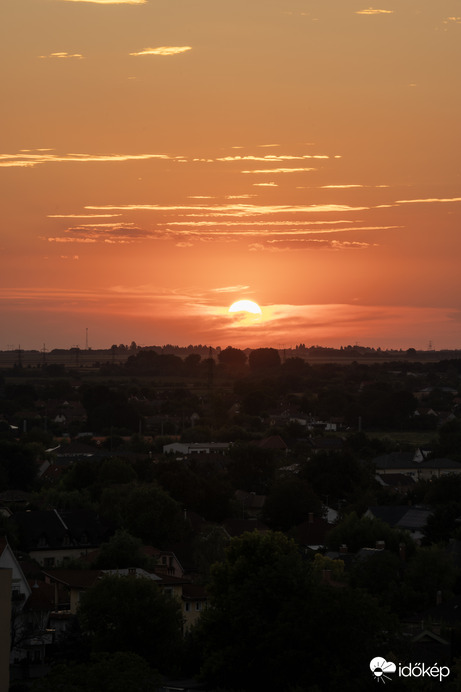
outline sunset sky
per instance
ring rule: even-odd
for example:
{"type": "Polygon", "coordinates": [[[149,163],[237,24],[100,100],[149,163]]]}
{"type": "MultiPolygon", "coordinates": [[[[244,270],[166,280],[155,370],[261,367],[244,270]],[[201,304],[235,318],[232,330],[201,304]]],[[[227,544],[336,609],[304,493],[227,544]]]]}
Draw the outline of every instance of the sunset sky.
{"type": "Polygon", "coordinates": [[[0,244],[0,349],[85,346],[86,328],[91,348],[109,347],[115,343],[233,346],[358,345],[388,348],[461,348],[461,71],[461,0],[391,0],[371,6],[356,0],[3,0],[1,49],[3,63],[0,165],[2,205],[0,244]],[[238,300],[255,301],[262,315],[227,311],[238,300]]]}

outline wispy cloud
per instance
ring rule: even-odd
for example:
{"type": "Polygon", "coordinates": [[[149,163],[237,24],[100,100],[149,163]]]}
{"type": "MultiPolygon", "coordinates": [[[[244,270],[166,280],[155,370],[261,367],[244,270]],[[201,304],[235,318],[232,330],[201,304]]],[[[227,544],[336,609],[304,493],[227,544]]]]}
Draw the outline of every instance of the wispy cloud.
{"type": "Polygon", "coordinates": [[[162,226],[211,227],[216,227],[220,226],[229,227],[237,227],[242,226],[250,228],[257,227],[281,227],[286,226],[293,227],[300,226],[307,227],[319,225],[331,225],[350,224],[350,221],[342,220],[303,221],[292,220],[276,221],[215,221],[217,220],[209,221],[205,220],[199,221],[171,221],[157,224],[162,226]]]}
{"type": "Polygon", "coordinates": [[[351,250],[362,250],[378,246],[374,243],[370,243],[354,241],[343,241],[332,239],[318,239],[308,238],[292,239],[270,239],[263,243],[254,243],[248,246],[250,251],[260,251],[264,250],[280,252],[281,251],[318,250],[334,250],[338,251],[351,250]]]}
{"type": "Polygon", "coordinates": [[[343,189],[356,188],[360,188],[364,187],[363,185],[359,184],[341,184],[343,185],[337,184],[339,185],[324,185],[319,189],[343,189]]]}
{"type": "Polygon", "coordinates": [[[290,205],[263,205],[241,204],[211,205],[167,205],[145,204],[129,204],[127,205],[87,205],[84,209],[91,210],[142,211],[165,211],[169,212],[176,211],[183,212],[187,211],[196,212],[201,212],[201,215],[209,214],[214,216],[229,215],[247,216],[256,215],[266,215],[282,213],[321,213],[340,212],[359,211],[369,209],[367,206],[354,206],[334,204],[290,205]]]}
{"type": "Polygon", "coordinates": [[[72,227],[65,230],[63,236],[52,236],[47,238],[47,241],[53,243],[71,243],[92,244],[96,243],[115,244],[130,244],[142,241],[150,238],[155,239],[156,237],[144,229],[135,226],[129,223],[107,223],[105,224],[88,224],[72,227]]]}
{"type": "Polygon", "coordinates": [[[49,214],[46,218],[60,218],[58,219],[72,218],[76,219],[83,218],[109,218],[118,217],[122,214],[49,214]]]}
{"type": "Polygon", "coordinates": [[[82,54],[76,53],[73,54],[65,52],[55,52],[47,55],[43,55],[39,56],[39,58],[44,59],[83,59],[84,56],[82,54]]]}
{"type": "Polygon", "coordinates": [[[401,200],[397,200],[395,204],[402,204],[425,203],[446,203],[461,202],[461,197],[456,198],[429,198],[423,199],[401,200]]]}
{"type": "Polygon", "coordinates": [[[253,186],[266,187],[278,187],[278,184],[274,182],[263,182],[261,183],[253,183],[253,186]]]}
{"type": "Polygon", "coordinates": [[[376,9],[371,7],[369,8],[357,11],[354,13],[361,15],[373,15],[390,14],[394,13],[394,10],[378,9],[376,9]]]}
{"type": "Polygon", "coordinates": [[[457,24],[461,24],[461,17],[457,16],[450,16],[452,17],[448,17],[445,19],[443,21],[444,24],[453,24],[453,23],[457,24]]]}
{"type": "Polygon", "coordinates": [[[180,54],[188,51],[193,49],[191,46],[159,46],[161,47],[150,48],[146,48],[140,51],[131,53],[128,55],[134,56],[155,55],[168,56],[180,54]]]}
{"type": "Polygon", "coordinates": [[[211,289],[213,293],[236,293],[248,290],[250,287],[247,285],[234,285],[236,286],[231,286],[215,288],[211,289]]]}
{"type": "Polygon", "coordinates": [[[274,155],[257,156],[251,155],[237,155],[235,156],[229,156],[217,158],[216,160],[224,162],[247,161],[254,161],[273,162],[289,160],[319,159],[330,159],[328,155],[274,155]]]}
{"type": "Polygon", "coordinates": [[[281,174],[292,173],[314,171],[318,169],[312,168],[274,168],[270,169],[264,169],[244,170],[240,171],[245,174],[281,174]]]}
{"type": "Polygon", "coordinates": [[[47,163],[90,162],[119,162],[137,160],[160,159],[169,159],[174,158],[164,154],[92,154],[70,153],[61,155],[53,153],[40,153],[48,150],[35,150],[35,152],[29,151],[22,151],[16,154],[0,154],[0,167],[33,167],[38,165],[47,163]]]}
{"type": "Polygon", "coordinates": [[[148,0],[59,0],[65,2],[80,2],[98,4],[107,5],[122,4],[139,5],[146,4],[148,0]]]}

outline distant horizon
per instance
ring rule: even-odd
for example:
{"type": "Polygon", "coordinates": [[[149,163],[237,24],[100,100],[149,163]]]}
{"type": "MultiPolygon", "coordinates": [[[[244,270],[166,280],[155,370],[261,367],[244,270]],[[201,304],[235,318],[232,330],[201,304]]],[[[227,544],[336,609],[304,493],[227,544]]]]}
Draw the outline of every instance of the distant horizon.
{"type": "Polygon", "coordinates": [[[3,77],[5,107],[1,113],[0,183],[3,195],[0,243],[0,349],[15,343],[27,348],[84,346],[87,327],[93,348],[122,341],[128,333],[139,343],[214,343],[249,348],[309,342],[336,348],[349,343],[365,343],[385,349],[425,349],[431,340],[437,350],[461,347],[461,184],[459,154],[461,147],[461,12],[458,0],[415,0],[409,4],[388,0],[385,7],[334,0],[323,3],[233,0],[231,13],[226,3],[132,0],[23,0],[4,3],[6,33],[0,47],[7,69],[3,77]],[[228,312],[235,303],[256,304],[261,313],[228,312]]]}
{"type": "Polygon", "coordinates": [[[23,348],[20,344],[16,347],[12,346],[6,349],[0,349],[0,353],[37,353],[43,356],[62,351],[71,352],[79,351],[83,353],[112,352],[114,345],[117,350],[127,353],[135,353],[140,350],[158,349],[165,350],[192,351],[196,350],[220,352],[230,347],[243,351],[251,351],[263,348],[272,348],[280,352],[304,352],[317,349],[322,350],[342,351],[355,350],[382,353],[390,352],[395,353],[406,353],[413,350],[417,353],[433,354],[451,352],[461,352],[461,348],[435,348],[429,344],[427,348],[406,347],[379,347],[363,344],[343,344],[337,346],[318,344],[306,344],[302,342],[293,345],[240,347],[215,345],[211,343],[202,343],[182,345],[170,343],[160,344],[136,344],[135,348],[131,346],[132,341],[127,343],[111,344],[111,346],[96,346],[81,347],[77,345],[69,346],[56,346],[48,348],[23,348]]]}

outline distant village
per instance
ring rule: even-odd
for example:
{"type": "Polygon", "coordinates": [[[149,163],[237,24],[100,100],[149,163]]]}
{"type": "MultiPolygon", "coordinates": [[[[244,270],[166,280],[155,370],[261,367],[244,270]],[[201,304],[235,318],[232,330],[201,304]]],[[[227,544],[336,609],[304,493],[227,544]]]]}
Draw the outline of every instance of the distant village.
{"type": "MultiPolygon", "coordinates": [[[[295,348],[140,347],[134,342],[104,350],[8,351],[0,352],[0,690],[15,692],[92,692],[105,686],[112,691],[226,690],[233,692],[274,689],[286,692],[366,689],[377,680],[369,664],[378,655],[396,665],[414,663],[448,670],[443,689],[457,691],[461,682],[461,362],[458,351],[383,351],[355,346],[333,349],[301,345],[295,348]]],[[[394,688],[413,690],[418,681],[393,677],[394,688]]]]}

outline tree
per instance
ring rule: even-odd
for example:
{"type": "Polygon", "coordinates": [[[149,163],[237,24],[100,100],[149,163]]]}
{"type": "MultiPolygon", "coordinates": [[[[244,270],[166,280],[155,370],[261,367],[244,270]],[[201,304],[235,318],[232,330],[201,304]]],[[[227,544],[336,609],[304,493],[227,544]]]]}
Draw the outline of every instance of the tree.
{"type": "Polygon", "coordinates": [[[279,352],[273,348],[259,348],[251,351],[249,358],[249,365],[252,373],[262,373],[270,371],[280,367],[281,363],[279,352]]]}
{"type": "Polygon", "coordinates": [[[31,488],[36,478],[37,468],[35,463],[35,459],[32,447],[15,441],[5,440],[0,440],[0,490],[11,489],[18,489],[27,490],[31,488]]]}
{"type": "Polygon", "coordinates": [[[276,467],[276,462],[274,451],[270,449],[265,449],[254,445],[244,444],[232,446],[229,451],[230,460],[228,464],[228,471],[229,477],[235,489],[243,489],[250,492],[265,493],[274,476],[276,467]]]}
{"type": "Polygon", "coordinates": [[[148,483],[142,484],[134,483],[126,485],[115,486],[104,489],[101,497],[100,512],[102,516],[113,521],[147,544],[162,548],[169,542],[181,539],[184,528],[184,523],[180,505],[172,499],[170,495],[156,483],[148,483]]]}
{"type": "Polygon", "coordinates": [[[300,476],[308,481],[317,495],[322,498],[328,496],[329,503],[338,503],[345,500],[349,504],[356,502],[362,511],[366,510],[366,505],[370,503],[370,498],[366,498],[366,494],[374,485],[374,472],[370,465],[356,459],[349,450],[338,452],[320,452],[311,457],[301,470],[300,476]]]}
{"type": "Polygon", "coordinates": [[[154,581],[146,578],[115,576],[106,576],[82,595],[78,615],[83,631],[88,634],[94,652],[131,652],[143,657],[149,664],[164,672],[173,671],[181,651],[182,635],[182,622],[180,606],[177,600],[163,594],[154,581]]]}
{"type": "Polygon", "coordinates": [[[145,567],[147,563],[148,559],[142,549],[142,541],[135,537],[125,530],[117,530],[107,543],[103,543],[100,547],[99,553],[94,563],[94,567],[100,569],[121,569],[133,567],[145,567]]]}
{"type": "Polygon", "coordinates": [[[148,690],[152,692],[160,688],[161,680],[157,672],[151,669],[145,660],[137,654],[125,652],[119,652],[112,654],[103,653],[93,655],[88,663],[72,664],[61,664],[53,667],[48,675],[36,681],[31,692],[100,692],[104,689],[108,692],[144,692],[148,690]]]}
{"type": "Polygon", "coordinates": [[[243,372],[245,368],[247,359],[245,352],[239,349],[229,346],[225,349],[220,351],[218,358],[219,364],[225,367],[228,372],[237,374],[243,372]]]}
{"type": "Polygon", "coordinates": [[[210,684],[228,689],[248,690],[265,689],[287,691],[293,689],[313,690],[316,684],[323,690],[346,690],[369,689],[363,685],[369,674],[368,664],[377,649],[387,654],[394,625],[393,621],[381,611],[374,600],[359,591],[317,584],[294,543],[281,534],[272,532],[265,534],[254,532],[232,539],[226,551],[225,560],[212,566],[209,589],[212,607],[203,614],[195,633],[204,655],[202,675],[210,684]]]}
{"type": "Polygon", "coordinates": [[[267,497],[264,508],[264,520],[273,529],[282,531],[286,531],[307,519],[310,513],[320,514],[322,508],[321,503],[308,483],[298,478],[288,478],[283,480],[276,482],[270,491],[267,497]]]}
{"type": "Polygon", "coordinates": [[[349,551],[353,553],[364,547],[370,547],[374,548],[378,541],[384,541],[386,548],[399,555],[401,544],[405,544],[406,555],[411,555],[415,548],[414,542],[406,531],[391,528],[388,524],[378,519],[367,517],[360,518],[354,511],[347,516],[328,533],[328,546],[333,550],[338,550],[340,546],[344,544],[348,546],[349,551]]]}

